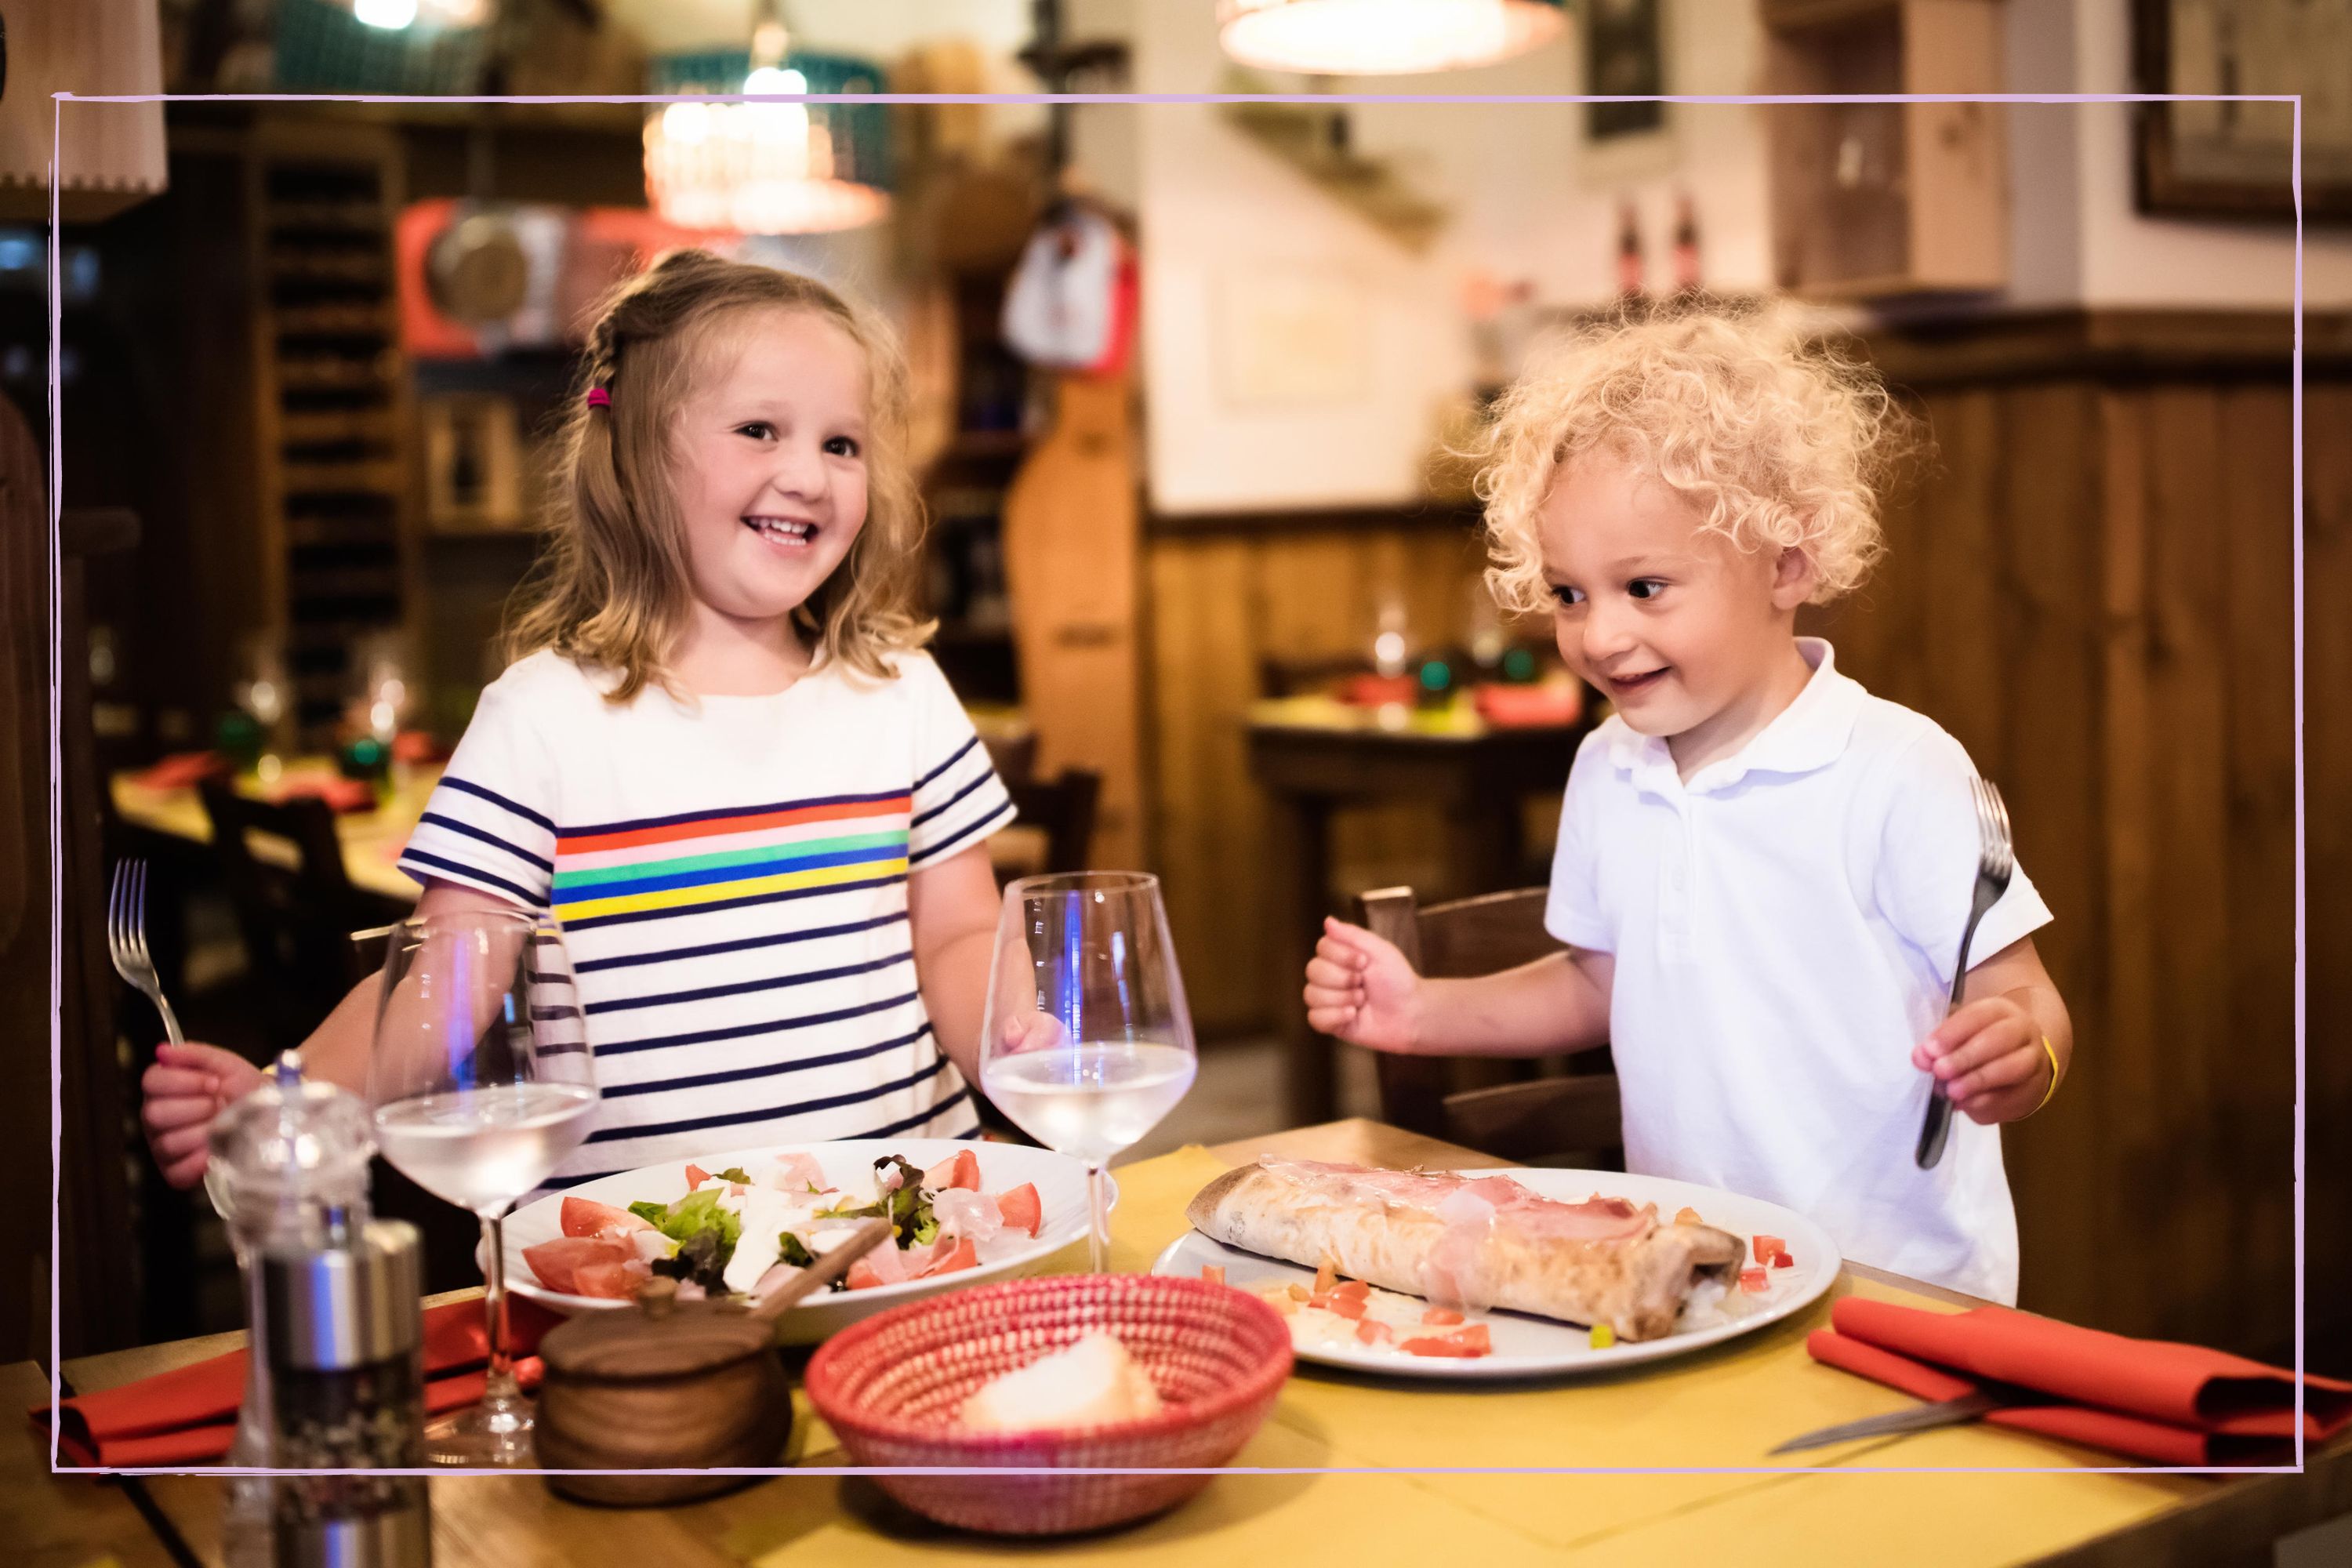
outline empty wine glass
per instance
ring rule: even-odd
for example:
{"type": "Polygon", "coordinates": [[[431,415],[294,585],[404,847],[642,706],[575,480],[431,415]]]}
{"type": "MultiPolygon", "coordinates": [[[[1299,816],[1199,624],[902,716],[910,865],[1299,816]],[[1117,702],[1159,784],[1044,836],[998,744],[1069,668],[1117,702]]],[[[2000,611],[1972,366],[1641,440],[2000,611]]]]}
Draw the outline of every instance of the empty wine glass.
{"type": "Polygon", "coordinates": [[[379,1150],[387,1160],[428,1192],[476,1213],[483,1226],[489,1360],[485,1395],[478,1405],[443,1417],[426,1427],[427,1452],[436,1463],[477,1466],[524,1465],[530,1462],[532,1408],[517,1385],[508,1348],[502,1217],[514,1202],[535,1188],[588,1134],[599,1104],[582,1008],[559,931],[547,916],[514,910],[453,911],[402,921],[390,933],[367,1089],[379,1150]]]}
{"type": "Polygon", "coordinates": [[[982,1041],[981,1089],[1011,1119],[1049,1148],[1085,1161],[1088,1173],[1090,1267],[1103,1272],[1108,1235],[1102,1199],[1103,1165],[1156,1125],[1187,1091],[1197,1071],[1193,1035],[1156,877],[1130,872],[1088,872],[1021,879],[1006,887],[995,944],[982,1041]]]}

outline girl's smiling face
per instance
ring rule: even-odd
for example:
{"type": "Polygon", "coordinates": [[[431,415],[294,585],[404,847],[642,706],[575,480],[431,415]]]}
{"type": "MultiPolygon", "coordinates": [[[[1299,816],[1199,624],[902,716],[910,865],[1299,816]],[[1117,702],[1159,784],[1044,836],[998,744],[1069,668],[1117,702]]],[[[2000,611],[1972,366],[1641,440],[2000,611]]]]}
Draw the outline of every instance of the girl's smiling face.
{"type": "Polygon", "coordinates": [[[1811,672],[1793,641],[1793,613],[1811,593],[1813,571],[1801,552],[1749,552],[1702,525],[1701,510],[1669,487],[1604,447],[1580,456],[1560,470],[1537,515],[1545,574],[1553,592],[1556,640],[1569,668],[1611,700],[1619,714],[1638,732],[1667,739],[1683,774],[1733,752],[1791,700],[1811,672]]]}
{"type": "Polygon", "coordinates": [[[863,353],[847,331],[805,310],[765,309],[731,314],[711,328],[714,364],[680,405],[671,435],[672,471],[696,617],[719,616],[739,633],[782,623],[843,563],[865,521],[867,500],[867,371],[863,353]]]}

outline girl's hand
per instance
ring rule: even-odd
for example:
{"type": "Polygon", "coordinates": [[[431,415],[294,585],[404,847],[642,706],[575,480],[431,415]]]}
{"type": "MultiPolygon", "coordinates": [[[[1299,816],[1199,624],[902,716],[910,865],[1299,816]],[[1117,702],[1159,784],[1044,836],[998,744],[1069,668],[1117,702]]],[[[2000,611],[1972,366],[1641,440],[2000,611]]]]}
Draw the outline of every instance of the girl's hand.
{"type": "Polygon", "coordinates": [[[2052,1060],[2042,1045],[2043,1028],[2030,1011],[2008,994],[1969,1001],[1953,1013],[1914,1049],[1913,1065],[1937,1078],[1951,1105],[1982,1125],[2021,1120],[2040,1108],[2051,1086],[2052,1060]]]}
{"type": "Polygon", "coordinates": [[[1418,1049],[1423,981],[1395,945],[1360,927],[1328,918],[1314,958],[1307,964],[1304,994],[1309,1025],[1319,1031],[1371,1049],[1409,1054],[1418,1049]]]}
{"type": "Polygon", "coordinates": [[[243,1058],[217,1047],[194,1043],[173,1045],[158,1045],[155,1062],[143,1074],[141,1121],[156,1162],[170,1185],[185,1190],[201,1181],[208,1162],[209,1124],[226,1104],[260,1086],[264,1074],[243,1058]]]}

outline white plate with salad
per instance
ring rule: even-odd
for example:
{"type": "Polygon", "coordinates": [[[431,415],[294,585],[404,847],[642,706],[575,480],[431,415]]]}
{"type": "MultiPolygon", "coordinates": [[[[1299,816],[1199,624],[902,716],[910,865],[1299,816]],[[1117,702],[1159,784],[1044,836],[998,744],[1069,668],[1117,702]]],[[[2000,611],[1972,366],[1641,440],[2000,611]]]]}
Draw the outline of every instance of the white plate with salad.
{"type": "Polygon", "coordinates": [[[1642,1342],[1618,1341],[1611,1331],[1509,1310],[1451,1310],[1423,1300],[1240,1249],[1190,1229],[1163,1251],[1152,1268],[1159,1275],[1208,1276],[1260,1295],[1286,1318],[1298,1360],[1380,1375],[1453,1380],[1545,1377],[1605,1371],[1685,1353],[1755,1331],[1802,1310],[1830,1288],[1843,1263],[1827,1232],[1801,1215],[1762,1200],[1669,1179],[1617,1173],[1513,1167],[1458,1173],[1465,1177],[1507,1176],[1540,1196],[1574,1204],[1598,1194],[1655,1206],[1659,1215],[1690,1217],[1738,1237],[1745,1247],[1737,1274],[1726,1283],[1704,1282],[1689,1293],[1672,1333],[1642,1342]]]}
{"type": "MultiPolygon", "coordinates": [[[[875,1311],[962,1286],[1034,1269],[1087,1235],[1087,1205],[1085,1165],[1043,1148],[962,1140],[886,1139],[731,1150],[596,1179],[516,1209],[504,1224],[508,1286],[516,1293],[565,1313],[627,1306],[646,1281],[666,1275],[687,1299],[742,1297],[774,1263],[801,1263],[839,1243],[865,1219],[887,1212],[896,1242],[853,1265],[844,1284],[788,1310],[779,1328],[783,1343],[812,1343],[875,1311]]],[[[1116,1184],[1106,1175],[1106,1204],[1116,1203],[1116,1184]]]]}

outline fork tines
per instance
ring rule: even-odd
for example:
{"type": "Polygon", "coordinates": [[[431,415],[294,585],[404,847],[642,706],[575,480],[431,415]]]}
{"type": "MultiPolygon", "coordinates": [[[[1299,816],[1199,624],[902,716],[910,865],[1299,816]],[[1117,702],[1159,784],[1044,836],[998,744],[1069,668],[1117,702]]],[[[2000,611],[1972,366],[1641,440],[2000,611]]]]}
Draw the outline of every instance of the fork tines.
{"type": "Polygon", "coordinates": [[[2015,864],[2010,816],[2000,794],[1990,781],[1979,776],[1971,780],[1979,828],[1981,873],[2004,883],[2011,877],[2015,864]]]}

